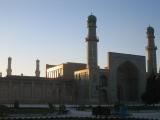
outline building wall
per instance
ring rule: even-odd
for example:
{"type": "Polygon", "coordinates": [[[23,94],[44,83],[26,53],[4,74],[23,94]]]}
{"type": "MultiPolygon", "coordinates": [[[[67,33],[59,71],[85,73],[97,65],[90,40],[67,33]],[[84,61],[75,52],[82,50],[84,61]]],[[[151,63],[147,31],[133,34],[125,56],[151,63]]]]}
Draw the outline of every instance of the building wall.
{"type": "Polygon", "coordinates": [[[55,66],[47,69],[46,72],[47,70],[46,74],[47,76],[45,77],[50,78],[57,78],[70,79],[74,79],[74,71],[86,68],[86,64],[76,63],[68,63],[70,62],[58,65],[55,66]]]}
{"type": "Polygon", "coordinates": [[[75,87],[76,86],[75,88],[76,90],[75,98],[77,99],[75,99],[77,104],[92,104],[90,100],[89,99],[89,80],[86,80],[80,79],[75,81],[76,83],[75,87]]]}
{"type": "Polygon", "coordinates": [[[50,102],[53,103],[68,103],[66,104],[74,103],[75,99],[75,93],[73,82],[72,80],[52,80],[48,79],[42,80],[35,79],[34,77],[28,78],[30,79],[25,79],[25,77],[14,77],[7,78],[0,78],[0,103],[14,103],[15,100],[17,100],[21,103],[29,103],[33,104],[46,103],[50,102]]]}
{"type": "Polygon", "coordinates": [[[49,68],[46,70],[48,72],[46,74],[48,75],[45,77],[50,78],[57,78],[65,76],[64,75],[64,64],[60,64],[62,65],[59,65],[49,68]]]}
{"type": "Polygon", "coordinates": [[[87,69],[82,69],[84,70],[79,70],[74,72],[74,78],[77,80],[81,80],[79,79],[84,80],[89,80],[89,70],[87,69]]]}
{"type": "Polygon", "coordinates": [[[76,94],[76,98],[80,101],[77,103],[81,104],[85,104],[83,103],[90,104],[89,97],[89,86],[90,82],[89,77],[89,70],[87,69],[82,69],[84,70],[79,70],[74,72],[74,77],[76,80],[77,85],[76,88],[78,89],[76,94]]]}
{"type": "MultiPolygon", "coordinates": [[[[71,75],[72,71],[78,67],[76,66],[68,66],[62,65],[64,66],[59,66],[55,69],[59,69],[63,67],[63,70],[71,72],[69,73],[64,73],[63,71],[64,78],[51,79],[47,78],[36,77],[16,76],[0,77],[0,103],[14,103],[15,100],[17,100],[21,103],[29,103],[33,104],[46,103],[51,102],[55,104],[57,103],[68,104],[91,104],[89,97],[89,86],[90,82],[89,79],[85,79],[87,75],[88,69],[84,69],[75,71],[75,77],[77,74],[77,78],[80,74],[81,78],[82,79],[73,80],[75,79],[64,79],[66,74],[67,75],[71,75]]],[[[138,84],[138,99],[140,102],[140,98],[145,89],[146,82],[145,79],[145,57],[143,56],[131,55],[127,54],[113,53],[109,53],[109,65],[107,71],[108,75],[107,78],[107,87],[103,86],[106,91],[107,91],[107,95],[105,94],[103,94],[105,98],[107,96],[107,103],[113,103],[117,102],[117,70],[125,61],[129,61],[135,65],[138,70],[138,75],[139,79],[138,84]]],[[[105,103],[106,98],[101,100],[105,103]]],[[[85,65],[85,63],[83,67],[87,67],[85,65]]],[[[102,74],[104,71],[103,69],[102,74]]],[[[104,82],[106,81],[101,81],[104,82]]]]}
{"type": "MultiPolygon", "coordinates": [[[[90,87],[89,85],[91,81],[89,79],[89,69],[82,69],[84,70],[79,70],[74,72],[75,78],[79,86],[79,88],[77,87],[79,89],[78,93],[79,92],[78,94],[81,101],[80,103],[88,100],[86,99],[89,99],[89,87],[90,87]]],[[[106,90],[105,90],[107,86],[107,79],[106,74],[107,70],[105,69],[99,69],[99,84],[97,84],[96,89],[98,89],[99,95],[95,98],[98,100],[100,100],[99,103],[105,104],[109,102],[105,99],[107,98],[106,90]]],[[[89,102],[92,103],[92,101],[89,102]]],[[[93,105],[95,103],[94,101],[93,105]]]]}
{"type": "Polygon", "coordinates": [[[85,69],[86,68],[86,64],[76,63],[68,63],[64,64],[64,70],[63,68],[64,72],[64,78],[70,79],[74,79],[74,71],[82,69],[85,69]]]}
{"type": "Polygon", "coordinates": [[[117,71],[118,67],[124,63],[124,62],[128,61],[134,64],[138,71],[138,100],[140,103],[142,93],[145,91],[146,80],[145,77],[146,72],[145,63],[145,57],[143,56],[133,55],[127,54],[115,53],[111,53],[110,51],[108,58],[109,58],[108,63],[109,61],[108,65],[109,69],[108,82],[107,95],[108,93],[108,99],[110,103],[114,103],[118,101],[117,96],[117,71]]]}

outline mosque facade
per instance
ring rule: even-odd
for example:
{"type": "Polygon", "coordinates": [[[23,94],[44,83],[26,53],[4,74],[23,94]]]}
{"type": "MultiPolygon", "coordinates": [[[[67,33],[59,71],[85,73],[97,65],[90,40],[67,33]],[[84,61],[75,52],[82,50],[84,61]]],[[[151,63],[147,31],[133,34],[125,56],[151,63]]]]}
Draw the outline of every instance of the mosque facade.
{"type": "Polygon", "coordinates": [[[156,52],[157,48],[154,42],[154,29],[150,25],[147,29],[147,33],[148,43],[146,48],[147,52],[147,58],[144,56],[128,54],[120,53],[108,52],[108,66],[104,69],[99,68],[98,63],[98,50],[97,43],[100,41],[97,37],[96,31],[97,25],[96,27],[97,18],[93,15],[88,16],[87,25],[88,33],[86,38],[87,50],[87,63],[75,63],[71,62],[63,63],[59,65],[46,65],[46,77],[40,77],[40,67],[39,69],[40,61],[36,59],[36,65],[35,76],[18,76],[12,75],[11,62],[12,58],[10,56],[8,59],[7,77],[0,77],[0,104],[14,103],[14,101],[19,101],[19,103],[38,104],[50,103],[57,104],[111,104],[116,102],[131,103],[141,103],[141,95],[145,92],[146,80],[147,75],[153,72],[157,74],[156,52]],[[146,70],[146,58],[147,60],[147,73],[146,70]]]}

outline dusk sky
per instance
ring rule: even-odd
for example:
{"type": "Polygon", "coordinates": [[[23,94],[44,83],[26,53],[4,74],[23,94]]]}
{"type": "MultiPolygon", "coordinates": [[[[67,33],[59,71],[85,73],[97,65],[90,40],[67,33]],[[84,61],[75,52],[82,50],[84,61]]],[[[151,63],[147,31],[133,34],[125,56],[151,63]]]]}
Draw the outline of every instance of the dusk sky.
{"type": "Polygon", "coordinates": [[[107,52],[115,52],[132,54],[141,55],[146,55],[145,47],[147,44],[146,29],[149,25],[155,28],[155,43],[158,48],[157,53],[158,70],[160,66],[160,0],[0,0],[0,71],[5,77],[7,66],[7,60],[9,56],[12,57],[12,74],[16,75],[20,75],[22,73],[30,76],[35,75],[36,59],[40,59],[40,64],[41,76],[44,77],[45,75],[45,64],[59,64],[67,62],[71,62],[86,63],[86,47],[85,38],[87,35],[87,18],[92,12],[97,18],[97,36],[99,37],[98,50],[98,63],[102,69],[107,66],[107,52]]]}

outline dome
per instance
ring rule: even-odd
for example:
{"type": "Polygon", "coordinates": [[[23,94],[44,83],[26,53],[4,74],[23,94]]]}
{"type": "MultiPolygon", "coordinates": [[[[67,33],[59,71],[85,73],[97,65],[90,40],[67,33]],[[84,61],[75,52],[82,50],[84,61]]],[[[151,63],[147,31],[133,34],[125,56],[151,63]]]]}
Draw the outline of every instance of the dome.
{"type": "Polygon", "coordinates": [[[154,32],[154,28],[150,26],[147,28],[147,32],[154,32]]]}
{"type": "Polygon", "coordinates": [[[88,22],[96,22],[97,19],[96,18],[94,15],[90,15],[89,17],[88,15],[88,22]]]}

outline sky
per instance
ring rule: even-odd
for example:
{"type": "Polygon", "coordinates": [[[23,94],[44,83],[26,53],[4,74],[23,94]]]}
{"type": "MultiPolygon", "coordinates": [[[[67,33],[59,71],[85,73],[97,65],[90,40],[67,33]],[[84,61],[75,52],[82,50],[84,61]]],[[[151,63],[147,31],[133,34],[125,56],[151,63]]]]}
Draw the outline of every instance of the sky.
{"type": "Polygon", "coordinates": [[[86,54],[86,47],[85,38],[87,35],[87,18],[92,12],[97,18],[97,36],[99,37],[98,50],[98,63],[102,69],[107,66],[107,52],[116,52],[147,56],[146,55],[145,47],[147,46],[146,30],[149,25],[155,28],[155,43],[158,49],[157,52],[157,57],[158,69],[160,66],[160,13],[160,0],[0,0],[0,72],[2,72],[3,76],[6,76],[7,62],[8,56],[12,57],[12,74],[17,75],[23,74],[29,76],[35,75],[36,59],[40,59],[40,66],[41,76],[44,77],[45,75],[45,64],[59,64],[67,62],[87,63],[86,54]]]}

